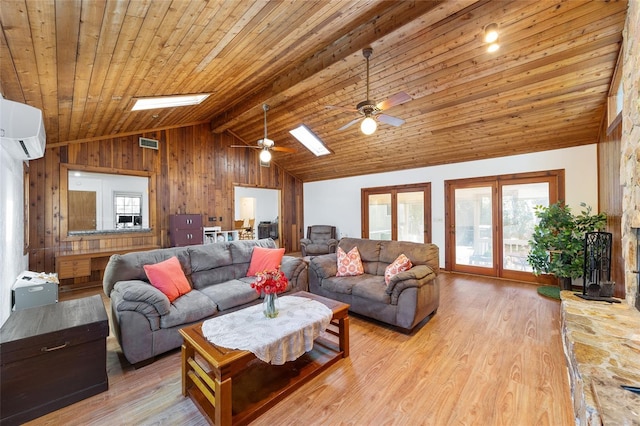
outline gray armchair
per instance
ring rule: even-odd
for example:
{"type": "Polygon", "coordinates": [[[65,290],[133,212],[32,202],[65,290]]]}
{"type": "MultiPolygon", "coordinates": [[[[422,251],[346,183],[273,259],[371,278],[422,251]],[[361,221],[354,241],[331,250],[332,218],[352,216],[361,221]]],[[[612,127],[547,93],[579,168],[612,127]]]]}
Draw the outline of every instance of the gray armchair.
{"type": "Polygon", "coordinates": [[[336,238],[336,227],[327,225],[314,225],[307,228],[307,237],[300,240],[302,256],[314,256],[324,254],[335,253],[338,242],[336,238]]]}

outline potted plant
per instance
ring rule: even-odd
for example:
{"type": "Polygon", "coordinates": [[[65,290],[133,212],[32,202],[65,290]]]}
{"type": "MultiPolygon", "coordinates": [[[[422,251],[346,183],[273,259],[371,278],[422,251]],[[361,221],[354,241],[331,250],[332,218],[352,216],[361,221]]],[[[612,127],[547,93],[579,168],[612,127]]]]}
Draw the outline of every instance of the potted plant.
{"type": "Polygon", "coordinates": [[[606,213],[592,214],[592,209],[584,203],[580,204],[583,209],[580,214],[574,215],[569,207],[560,201],[549,206],[535,206],[535,214],[539,221],[535,226],[530,242],[530,251],[527,257],[528,263],[532,266],[534,274],[538,275],[542,273],[552,274],[558,277],[561,290],[571,290],[571,280],[582,276],[584,264],[584,243],[585,233],[602,230],[606,224],[606,213]]]}

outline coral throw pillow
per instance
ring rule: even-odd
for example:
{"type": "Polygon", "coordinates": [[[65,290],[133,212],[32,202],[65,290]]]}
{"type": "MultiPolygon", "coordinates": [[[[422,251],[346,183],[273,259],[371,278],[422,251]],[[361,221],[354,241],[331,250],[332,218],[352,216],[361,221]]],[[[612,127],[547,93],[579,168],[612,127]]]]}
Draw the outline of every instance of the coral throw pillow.
{"type": "Polygon", "coordinates": [[[385,270],[385,281],[386,285],[388,285],[392,277],[400,272],[408,270],[412,268],[412,264],[410,260],[404,254],[400,254],[394,261],[394,262],[387,266],[385,270]]]}
{"type": "Polygon", "coordinates": [[[337,277],[362,275],[364,271],[359,252],[356,246],[354,247],[346,254],[342,248],[338,247],[337,250],[337,277]]]}
{"type": "Polygon", "coordinates": [[[156,264],[148,265],[142,265],[151,284],[165,294],[171,303],[182,295],[191,291],[191,287],[177,258],[174,256],[164,261],[156,264]]]}
{"type": "Polygon", "coordinates": [[[276,270],[280,267],[284,254],[285,248],[275,249],[259,247],[254,247],[249,268],[246,276],[254,276],[259,272],[276,270]]]}

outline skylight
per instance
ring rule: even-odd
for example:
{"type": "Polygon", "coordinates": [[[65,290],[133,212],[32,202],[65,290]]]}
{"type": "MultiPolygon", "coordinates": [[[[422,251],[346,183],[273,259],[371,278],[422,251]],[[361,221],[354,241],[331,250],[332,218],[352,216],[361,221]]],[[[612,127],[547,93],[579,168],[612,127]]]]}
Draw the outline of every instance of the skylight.
{"type": "Polygon", "coordinates": [[[199,104],[207,98],[210,94],[192,94],[188,95],[164,96],[157,97],[138,98],[131,111],[161,108],[166,108],[184,106],[195,105],[199,104]]]}
{"type": "Polygon", "coordinates": [[[303,124],[289,132],[301,143],[316,156],[326,155],[331,153],[324,143],[313,133],[303,124]]]}

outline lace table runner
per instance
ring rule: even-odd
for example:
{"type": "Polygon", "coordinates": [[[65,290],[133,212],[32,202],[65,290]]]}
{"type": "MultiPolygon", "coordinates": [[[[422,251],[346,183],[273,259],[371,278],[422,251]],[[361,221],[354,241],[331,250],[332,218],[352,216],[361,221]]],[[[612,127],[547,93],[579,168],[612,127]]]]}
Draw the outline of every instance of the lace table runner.
{"type": "Polygon", "coordinates": [[[202,328],[202,332],[205,338],[214,344],[225,348],[251,351],[255,356],[265,362],[275,365],[281,365],[288,361],[293,361],[313,348],[314,340],[325,331],[333,315],[332,310],[323,304],[308,298],[296,296],[279,296],[280,310],[278,317],[270,319],[264,316],[261,304],[250,307],[204,321],[202,328]]]}

